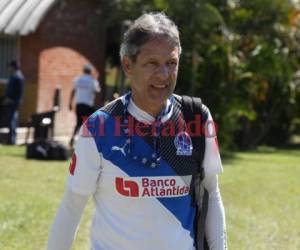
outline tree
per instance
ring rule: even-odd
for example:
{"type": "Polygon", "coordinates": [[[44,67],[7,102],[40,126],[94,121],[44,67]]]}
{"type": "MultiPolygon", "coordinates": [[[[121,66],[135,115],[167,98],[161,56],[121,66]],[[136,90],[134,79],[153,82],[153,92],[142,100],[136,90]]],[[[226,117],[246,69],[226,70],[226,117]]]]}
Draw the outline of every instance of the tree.
{"type": "Polygon", "coordinates": [[[234,35],[232,43],[233,53],[236,59],[235,76],[234,80],[241,90],[241,96],[244,100],[244,107],[248,108],[238,117],[242,124],[235,142],[241,147],[254,146],[258,144],[265,143],[275,145],[282,145],[289,139],[291,122],[296,115],[296,110],[295,99],[297,95],[293,86],[298,84],[295,80],[295,75],[299,66],[299,43],[297,33],[298,28],[295,22],[295,17],[299,17],[294,5],[290,1],[274,0],[255,0],[253,1],[239,1],[231,10],[231,14],[228,20],[228,24],[234,35]]]}

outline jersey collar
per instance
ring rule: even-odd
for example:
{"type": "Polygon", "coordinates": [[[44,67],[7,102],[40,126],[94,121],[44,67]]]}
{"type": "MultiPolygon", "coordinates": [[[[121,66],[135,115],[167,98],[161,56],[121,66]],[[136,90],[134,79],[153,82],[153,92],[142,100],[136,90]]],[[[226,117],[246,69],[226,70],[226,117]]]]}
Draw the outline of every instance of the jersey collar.
{"type": "MultiPolygon", "coordinates": [[[[128,112],[137,120],[144,123],[149,124],[153,123],[155,121],[155,117],[154,117],[143,110],[136,105],[132,99],[133,98],[130,98],[128,106],[128,112]]],[[[167,101],[166,109],[165,107],[165,113],[161,118],[161,122],[163,122],[163,123],[170,119],[170,118],[173,113],[173,106],[169,98],[167,101]]],[[[123,104],[125,104],[125,96],[121,96],[123,97],[121,99],[123,104]]]]}

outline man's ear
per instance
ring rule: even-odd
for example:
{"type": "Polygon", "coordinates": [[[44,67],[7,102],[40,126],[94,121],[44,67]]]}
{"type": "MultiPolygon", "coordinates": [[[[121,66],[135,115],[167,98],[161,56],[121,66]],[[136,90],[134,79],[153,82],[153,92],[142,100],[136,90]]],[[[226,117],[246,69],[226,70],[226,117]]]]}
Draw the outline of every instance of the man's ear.
{"type": "Polygon", "coordinates": [[[127,77],[130,78],[132,74],[132,69],[133,63],[131,59],[127,56],[124,56],[122,60],[122,63],[123,69],[127,77]]]}

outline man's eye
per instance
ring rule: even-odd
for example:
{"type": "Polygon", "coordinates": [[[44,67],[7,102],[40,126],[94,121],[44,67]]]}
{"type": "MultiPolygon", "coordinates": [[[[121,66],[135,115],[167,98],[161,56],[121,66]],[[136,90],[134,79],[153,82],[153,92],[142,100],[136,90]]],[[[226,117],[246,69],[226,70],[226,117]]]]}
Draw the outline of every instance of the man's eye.
{"type": "Polygon", "coordinates": [[[154,66],[158,65],[158,63],[154,61],[150,61],[149,63],[148,61],[148,64],[154,66]]]}
{"type": "Polygon", "coordinates": [[[177,62],[176,61],[172,61],[168,63],[169,65],[176,66],[177,64],[177,62]]]}

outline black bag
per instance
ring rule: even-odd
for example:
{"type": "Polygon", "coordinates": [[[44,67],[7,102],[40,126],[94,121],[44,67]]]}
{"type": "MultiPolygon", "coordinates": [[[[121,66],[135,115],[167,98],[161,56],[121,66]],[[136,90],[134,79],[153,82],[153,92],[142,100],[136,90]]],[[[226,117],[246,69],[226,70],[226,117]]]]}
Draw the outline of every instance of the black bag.
{"type": "MultiPolygon", "coordinates": [[[[192,137],[193,145],[195,145],[197,155],[195,155],[197,161],[199,165],[198,172],[192,176],[192,180],[190,189],[192,198],[192,204],[196,209],[196,215],[194,223],[195,236],[196,240],[196,250],[210,250],[205,236],[205,224],[208,207],[208,203],[209,195],[207,190],[203,187],[199,186],[204,178],[204,170],[202,166],[202,162],[204,157],[205,147],[205,135],[203,130],[201,135],[192,137]],[[200,202],[199,198],[203,199],[200,202]],[[203,188],[203,191],[199,190],[203,188]]],[[[208,116],[208,112],[207,108],[203,105],[200,98],[186,96],[182,96],[182,104],[184,117],[186,122],[191,122],[196,114],[201,115],[201,125],[203,126],[207,120],[208,116]]]]}
{"type": "Polygon", "coordinates": [[[28,144],[27,143],[26,154],[26,158],[29,159],[51,160],[67,160],[68,158],[68,151],[65,146],[61,144],[58,142],[50,140],[41,140],[28,144]]]}

